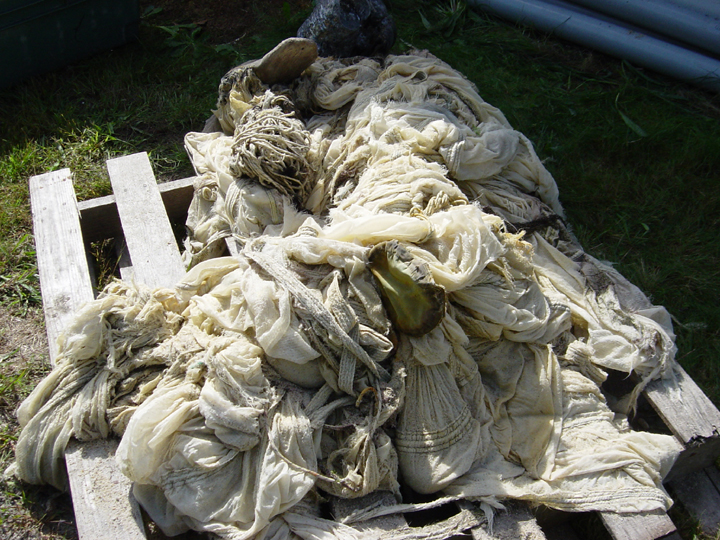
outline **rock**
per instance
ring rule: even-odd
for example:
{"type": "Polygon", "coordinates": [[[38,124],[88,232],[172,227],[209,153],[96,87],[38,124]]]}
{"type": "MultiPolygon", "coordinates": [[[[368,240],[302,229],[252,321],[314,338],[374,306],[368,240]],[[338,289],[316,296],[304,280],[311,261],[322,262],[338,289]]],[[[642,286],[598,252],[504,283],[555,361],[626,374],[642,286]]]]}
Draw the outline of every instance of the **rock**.
{"type": "Polygon", "coordinates": [[[296,38],[288,38],[283,41],[259,60],[251,64],[258,78],[264,83],[270,85],[278,83],[287,83],[298,77],[302,72],[314,62],[318,55],[317,45],[311,39],[296,38]]]}
{"type": "Polygon", "coordinates": [[[318,0],[316,7],[298,31],[298,36],[310,39],[317,43],[319,56],[333,56],[338,58],[360,56],[386,56],[394,43],[396,36],[395,24],[382,0],[318,0]]]}

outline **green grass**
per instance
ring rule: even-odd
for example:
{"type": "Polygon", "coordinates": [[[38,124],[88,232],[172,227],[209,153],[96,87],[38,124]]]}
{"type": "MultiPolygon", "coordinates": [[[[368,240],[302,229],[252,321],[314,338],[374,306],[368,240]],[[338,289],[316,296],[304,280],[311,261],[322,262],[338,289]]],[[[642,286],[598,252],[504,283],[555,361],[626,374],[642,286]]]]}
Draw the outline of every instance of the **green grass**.
{"type": "MultiPolygon", "coordinates": [[[[588,253],[612,264],[656,303],[666,306],[675,319],[679,360],[716,405],[720,405],[720,310],[716,288],[720,280],[720,245],[715,236],[720,227],[720,97],[574,45],[469,11],[461,0],[439,2],[392,0],[391,8],[398,26],[397,53],[412,47],[429,50],[474,81],[483,99],[500,108],[514,127],[528,136],[558,183],[568,222],[588,253]]],[[[27,189],[29,176],[66,167],[73,169],[80,199],[106,194],[110,190],[104,163],[111,156],[147,150],[160,179],[179,178],[193,173],[182,144],[184,132],[201,129],[215,103],[218,80],[232,66],[262,55],[283,38],[293,35],[308,12],[287,3],[276,14],[255,5],[256,29],[235,43],[215,44],[198,24],[170,24],[155,10],[146,10],[139,41],[0,92],[0,302],[19,314],[40,304],[27,189]]],[[[12,433],[0,432],[1,447],[12,444],[12,433]]],[[[2,376],[0,389],[14,381],[2,376]]]]}

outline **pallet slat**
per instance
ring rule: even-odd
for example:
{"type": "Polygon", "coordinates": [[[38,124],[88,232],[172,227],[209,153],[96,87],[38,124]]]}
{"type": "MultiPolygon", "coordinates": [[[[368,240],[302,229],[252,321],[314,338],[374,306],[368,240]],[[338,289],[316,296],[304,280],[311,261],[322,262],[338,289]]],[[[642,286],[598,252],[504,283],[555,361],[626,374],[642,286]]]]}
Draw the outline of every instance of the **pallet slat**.
{"type": "MultiPolygon", "coordinates": [[[[116,238],[122,235],[122,227],[117,208],[115,195],[110,195],[79,202],[78,206],[81,216],[81,224],[82,234],[86,244],[109,238],[116,238]]],[[[185,222],[188,209],[194,193],[193,185],[195,176],[158,184],[158,188],[166,213],[171,221],[185,222]]]]}
{"type": "Polygon", "coordinates": [[[599,513],[605,527],[614,540],[657,540],[661,539],[674,540],[680,540],[676,527],[666,512],[662,510],[632,514],[623,514],[608,512],[599,513]]]}
{"type": "MultiPolygon", "coordinates": [[[[114,208],[122,225],[122,232],[120,245],[123,252],[121,259],[121,272],[124,279],[133,278],[150,287],[173,286],[185,273],[166,208],[146,153],[109,160],[107,164],[115,196],[111,199],[106,198],[101,204],[85,208],[114,208]]],[[[112,539],[119,538],[146,539],[138,503],[131,493],[131,483],[119,470],[114,458],[117,443],[113,441],[97,441],[99,446],[81,445],[65,459],[69,469],[73,468],[80,491],[77,496],[73,493],[74,505],[90,509],[87,516],[76,514],[80,539],[112,539]],[[118,524],[118,529],[95,530],[109,519],[118,524]],[[91,478],[95,482],[91,485],[77,477],[91,478]],[[112,511],[112,516],[103,515],[102,519],[92,517],[112,511]]],[[[187,179],[174,185],[176,193],[192,187],[192,182],[187,179]]]]}
{"type": "MultiPolygon", "coordinates": [[[[348,516],[358,509],[368,506],[390,506],[396,504],[395,496],[388,492],[374,492],[359,499],[343,499],[336,497],[331,498],[331,509],[335,519],[339,521],[348,516]]],[[[361,523],[352,525],[360,530],[382,536],[394,533],[408,529],[408,525],[402,514],[392,514],[371,519],[361,523]]]]}
{"type": "Polygon", "coordinates": [[[32,177],[29,184],[34,233],[40,282],[45,316],[51,364],[54,365],[57,352],[56,342],[59,334],[70,321],[79,307],[94,298],[94,293],[81,231],[76,197],[73,187],[70,169],[61,170],[32,177]]]}
{"type": "Polygon", "coordinates": [[[493,538],[500,540],[515,538],[523,538],[529,540],[545,540],[546,536],[530,511],[529,507],[517,505],[515,508],[511,508],[506,515],[502,516],[500,520],[493,526],[493,538]]]}
{"type": "Polygon", "coordinates": [[[120,237],[120,239],[116,239],[115,248],[116,246],[116,255],[118,258],[118,267],[121,279],[130,282],[134,279],[134,274],[132,264],[127,246],[124,237],[120,237]]]}
{"type": "Polygon", "coordinates": [[[622,514],[607,512],[600,513],[601,519],[614,540],[681,540],[674,524],[664,511],[656,511],[637,514],[622,514]]]}
{"type": "MultiPolygon", "coordinates": [[[[57,353],[56,340],[59,333],[67,325],[81,305],[93,299],[94,295],[80,223],[78,207],[69,169],[32,177],[30,181],[30,194],[37,258],[51,361],[53,365],[57,353]]],[[[130,482],[120,474],[107,448],[111,441],[98,441],[99,447],[92,443],[80,445],[72,441],[66,454],[66,463],[79,536],[83,540],[114,540],[118,538],[145,539],[141,522],[138,530],[139,507],[130,494],[130,482]]]]}
{"type": "Polygon", "coordinates": [[[114,460],[114,454],[118,444],[117,440],[97,440],[89,442],[80,443],[73,441],[69,446],[65,457],[68,470],[73,472],[69,477],[78,534],[80,539],[105,540],[146,540],[145,531],[139,506],[131,494],[131,481],[121,473],[114,460]]]}
{"type": "Polygon", "coordinates": [[[667,481],[683,477],[695,471],[711,466],[720,453],[720,412],[686,372],[678,365],[676,380],[657,380],[648,384],[644,391],[644,395],[664,422],[685,447],[667,478],[667,481]]]}
{"type": "Polygon", "coordinates": [[[178,246],[157,185],[147,153],[141,153],[108,160],[107,165],[116,200],[117,207],[133,267],[134,279],[152,288],[172,286],[183,277],[185,272],[178,246]]]}
{"type": "MultiPolygon", "coordinates": [[[[175,184],[164,202],[154,176],[147,154],[143,153],[109,160],[107,164],[115,196],[92,206],[86,204],[86,211],[115,209],[117,220],[121,223],[123,243],[122,276],[126,279],[132,277],[150,287],[173,286],[184,274],[184,268],[168,216],[165,202],[182,200],[182,191],[192,186],[192,178],[175,184]]],[[[107,540],[122,538],[145,540],[145,533],[139,506],[131,492],[131,482],[120,472],[114,458],[117,441],[96,441],[76,445],[65,455],[80,539],[107,540]]]]}
{"type": "MultiPolygon", "coordinates": [[[[417,540],[421,538],[428,540],[448,540],[460,534],[466,535],[466,531],[481,530],[485,520],[484,516],[478,517],[479,512],[474,509],[471,503],[455,506],[456,514],[421,526],[411,526],[402,513],[389,514],[376,517],[352,524],[353,527],[360,531],[369,538],[380,540],[417,540]]],[[[382,491],[372,493],[356,499],[344,499],[336,497],[330,497],[330,501],[332,512],[336,520],[340,521],[366,508],[374,508],[391,507],[397,504],[394,496],[388,492],[382,491]]],[[[528,537],[527,540],[546,540],[542,537],[528,537]]],[[[425,511],[433,513],[432,509],[425,511]]]]}
{"type": "Polygon", "coordinates": [[[527,504],[517,501],[510,501],[505,503],[506,509],[497,513],[494,519],[492,530],[488,531],[485,527],[477,527],[472,529],[471,533],[473,540],[515,540],[519,539],[528,540],[546,540],[546,536],[534,517],[527,504]]]}

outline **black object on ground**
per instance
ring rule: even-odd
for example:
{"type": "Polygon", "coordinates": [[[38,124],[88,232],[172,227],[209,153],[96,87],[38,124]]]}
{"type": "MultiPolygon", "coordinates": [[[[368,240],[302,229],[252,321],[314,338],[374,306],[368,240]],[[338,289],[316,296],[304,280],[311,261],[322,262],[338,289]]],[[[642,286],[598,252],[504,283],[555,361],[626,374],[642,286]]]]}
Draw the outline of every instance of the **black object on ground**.
{"type": "Polygon", "coordinates": [[[385,56],[393,45],[396,37],[396,28],[394,22],[382,0],[318,0],[315,9],[298,30],[298,37],[312,39],[318,46],[319,56],[333,56],[338,58],[358,56],[385,56]]]}

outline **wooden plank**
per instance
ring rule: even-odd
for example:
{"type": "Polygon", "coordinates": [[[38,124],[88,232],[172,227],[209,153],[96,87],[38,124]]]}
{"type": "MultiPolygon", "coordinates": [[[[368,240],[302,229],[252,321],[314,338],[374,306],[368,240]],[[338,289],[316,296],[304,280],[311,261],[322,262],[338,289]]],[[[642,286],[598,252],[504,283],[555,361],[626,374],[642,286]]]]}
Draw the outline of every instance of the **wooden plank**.
{"type": "Polygon", "coordinates": [[[114,455],[118,442],[114,440],[98,440],[89,442],[80,443],[73,441],[68,447],[65,458],[68,469],[76,472],[70,476],[70,486],[79,538],[83,540],[116,540],[121,538],[128,540],[142,540],[146,538],[141,512],[138,504],[131,493],[131,481],[119,471],[114,459],[114,455]]]}
{"type": "Polygon", "coordinates": [[[78,207],[81,217],[81,227],[84,240],[88,243],[115,237],[123,233],[115,201],[115,195],[109,195],[107,196],[94,198],[89,200],[79,202],[78,207]]]}
{"type": "Polygon", "coordinates": [[[670,486],[674,495],[697,521],[703,533],[713,538],[720,530],[720,494],[711,476],[717,469],[713,467],[706,470],[700,470],[689,474],[684,477],[673,482],[670,486]]]}
{"type": "MultiPolygon", "coordinates": [[[[94,297],[90,272],[82,235],[78,207],[69,169],[30,178],[30,194],[39,273],[51,361],[54,365],[57,336],[72,318],[79,307],[94,297]]],[[[138,526],[139,506],[129,498],[129,481],[120,474],[113,460],[108,468],[101,465],[103,451],[106,455],[108,450],[90,445],[86,451],[72,441],[66,454],[66,463],[76,517],[76,524],[81,539],[106,540],[119,538],[144,539],[144,532],[137,536],[138,526]],[[110,501],[106,500],[109,494],[113,496],[110,501]]],[[[102,440],[101,445],[113,444],[102,440]]]]}
{"type": "Polygon", "coordinates": [[[536,520],[527,504],[519,501],[507,501],[503,503],[507,509],[496,513],[491,531],[484,527],[476,527],[471,530],[473,540],[515,540],[519,539],[528,540],[546,540],[546,536],[536,520]]]}
{"type": "Polygon", "coordinates": [[[608,512],[601,512],[600,516],[606,528],[614,540],[681,540],[674,524],[663,510],[633,514],[623,514],[608,512]]]}
{"type": "Polygon", "coordinates": [[[694,471],[706,468],[714,463],[720,452],[720,412],[686,372],[678,365],[675,380],[657,380],[648,384],[644,391],[644,395],[666,425],[685,447],[668,477],[667,481],[682,477],[694,471]]]}
{"type": "MultiPolygon", "coordinates": [[[[81,216],[81,225],[84,241],[88,243],[109,238],[116,238],[122,234],[122,228],[117,208],[115,194],[83,201],[77,203],[81,216]]],[[[158,184],[158,187],[165,210],[170,220],[184,222],[194,193],[193,185],[196,177],[191,177],[158,184]]]]}
{"type": "Polygon", "coordinates": [[[720,436],[720,412],[712,403],[682,367],[677,366],[676,375],[676,381],[669,380],[656,380],[648,384],[645,390],[645,395],[666,424],[683,443],[687,444],[698,438],[711,438],[720,436]]]}
{"type": "Polygon", "coordinates": [[[61,331],[72,319],[77,309],[87,301],[93,300],[94,294],[84,245],[81,233],[76,199],[69,168],[31,177],[29,185],[38,268],[49,347],[50,361],[54,366],[57,353],[57,338],[61,331]]]}
{"type": "Polygon", "coordinates": [[[116,198],[116,202],[131,260],[135,279],[151,288],[172,286],[183,277],[185,272],[176,240],[162,201],[147,153],[140,153],[109,160],[107,165],[116,198]]]}
{"type": "MultiPolygon", "coordinates": [[[[344,499],[337,497],[331,497],[331,510],[336,520],[339,521],[351,515],[358,509],[380,506],[391,506],[397,504],[395,498],[391,493],[384,491],[378,491],[357,499],[344,499]]],[[[362,531],[372,532],[379,536],[397,533],[401,531],[405,531],[409,528],[402,514],[393,514],[374,518],[358,523],[353,524],[352,526],[362,531]]]]}
{"type": "MultiPolygon", "coordinates": [[[[497,514],[492,530],[488,531],[486,515],[473,502],[460,500],[445,505],[412,512],[406,515],[411,516],[421,515],[424,524],[413,523],[412,519],[408,522],[402,513],[389,514],[357,522],[351,522],[352,526],[365,533],[370,537],[385,540],[419,539],[444,540],[451,538],[471,536],[474,540],[546,540],[546,537],[531,512],[527,504],[516,501],[507,501],[505,509],[497,514]],[[449,506],[454,506],[454,511],[449,516],[445,510],[449,506]]],[[[342,521],[357,511],[361,512],[365,509],[386,508],[397,504],[393,495],[387,492],[374,492],[358,499],[342,499],[331,496],[331,506],[333,514],[338,521],[342,521]]]]}

